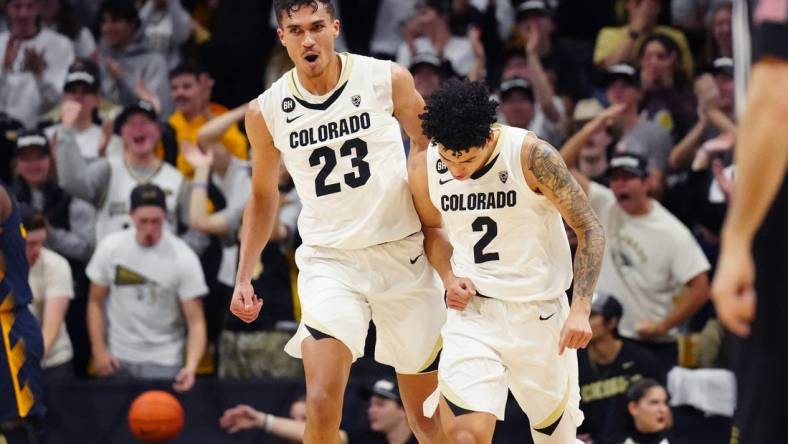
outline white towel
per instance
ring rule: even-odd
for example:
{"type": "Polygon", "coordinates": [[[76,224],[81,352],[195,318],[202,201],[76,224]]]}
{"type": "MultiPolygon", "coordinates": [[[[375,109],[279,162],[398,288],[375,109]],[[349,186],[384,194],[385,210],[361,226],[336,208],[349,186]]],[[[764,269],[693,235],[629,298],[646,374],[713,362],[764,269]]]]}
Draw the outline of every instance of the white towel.
{"type": "Polygon", "coordinates": [[[733,416],[736,403],[736,380],[734,374],[730,371],[722,369],[690,369],[675,367],[668,373],[668,391],[671,396],[670,406],[689,405],[710,415],[720,415],[729,417],[733,416]]]}

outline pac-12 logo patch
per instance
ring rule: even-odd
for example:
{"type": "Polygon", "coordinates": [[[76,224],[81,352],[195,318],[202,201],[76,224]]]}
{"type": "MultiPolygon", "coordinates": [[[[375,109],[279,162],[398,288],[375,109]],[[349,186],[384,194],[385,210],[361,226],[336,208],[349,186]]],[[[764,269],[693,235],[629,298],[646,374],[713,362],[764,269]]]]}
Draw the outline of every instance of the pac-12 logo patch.
{"type": "Polygon", "coordinates": [[[439,174],[442,174],[448,171],[448,169],[441,159],[438,159],[436,163],[436,169],[439,174]]]}
{"type": "Polygon", "coordinates": [[[361,99],[360,95],[354,95],[351,97],[351,101],[352,103],[355,107],[359,107],[361,103],[361,99]]]}
{"type": "Polygon", "coordinates": [[[501,171],[498,173],[500,181],[505,184],[507,182],[508,178],[508,171],[501,171]]]}
{"type": "Polygon", "coordinates": [[[282,110],[283,112],[288,113],[294,110],[296,105],[295,101],[292,98],[288,97],[282,100],[282,110]]]}

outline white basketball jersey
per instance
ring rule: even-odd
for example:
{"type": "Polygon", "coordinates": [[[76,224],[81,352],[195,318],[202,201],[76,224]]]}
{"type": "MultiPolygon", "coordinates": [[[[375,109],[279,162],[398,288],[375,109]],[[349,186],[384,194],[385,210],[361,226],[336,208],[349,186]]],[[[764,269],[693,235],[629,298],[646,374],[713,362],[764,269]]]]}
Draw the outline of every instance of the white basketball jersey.
{"type": "Polygon", "coordinates": [[[177,213],[178,199],[184,183],[184,179],[181,173],[169,164],[163,162],[157,170],[147,177],[139,177],[133,173],[122,156],[108,158],[110,165],[110,179],[104,200],[98,210],[96,222],[96,235],[97,243],[109,234],[128,228],[133,224],[129,213],[131,192],[137,186],[144,183],[152,183],[160,187],[166,193],[167,215],[166,228],[174,233],[177,227],[177,213]]]}
{"type": "Polygon", "coordinates": [[[520,155],[524,138],[529,132],[525,130],[501,125],[495,125],[500,132],[494,151],[486,165],[465,181],[455,180],[440,159],[437,146],[433,144],[428,148],[428,180],[431,201],[441,213],[443,226],[453,247],[452,266],[454,275],[471,279],[481,295],[505,300],[532,301],[553,299],[564,292],[572,282],[572,266],[570,249],[560,213],[548,199],[530,189],[525,180],[520,155]]]}
{"type": "Polygon", "coordinates": [[[292,178],[303,206],[298,223],[299,231],[305,245],[349,249],[362,248],[404,238],[420,229],[420,223],[414,208],[407,182],[406,161],[399,124],[393,115],[391,63],[353,54],[340,54],[343,69],[336,87],[323,96],[312,96],[300,83],[295,70],[287,72],[257,99],[275,145],[281,152],[284,163],[292,178]]]}

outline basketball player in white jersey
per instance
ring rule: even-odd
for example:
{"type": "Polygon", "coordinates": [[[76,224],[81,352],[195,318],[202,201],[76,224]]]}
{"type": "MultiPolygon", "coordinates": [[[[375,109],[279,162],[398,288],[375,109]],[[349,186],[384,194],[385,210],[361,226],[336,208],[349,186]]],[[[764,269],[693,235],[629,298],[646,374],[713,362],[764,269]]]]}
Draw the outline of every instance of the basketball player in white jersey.
{"type": "Polygon", "coordinates": [[[269,237],[278,204],[278,168],[281,159],[291,175],[303,206],[298,225],[303,242],[296,255],[302,318],[296,334],[286,346],[286,353],[303,359],[307,390],[306,443],[337,443],[345,388],[352,362],[362,355],[369,321],[374,319],[377,329],[376,360],[395,367],[409,423],[422,443],[442,442],[439,421],[423,417],[421,403],[436,388],[436,362],[440,347],[440,329],[446,317],[438,280],[423,254],[423,236],[407,183],[406,159],[400,133],[400,124],[411,138],[411,151],[425,150],[427,143],[418,117],[425,105],[415,88],[410,72],[396,64],[356,55],[335,53],[334,42],[340,31],[330,0],[278,0],[274,3],[279,25],[277,32],[295,66],[249,105],[245,124],[253,150],[253,191],[244,213],[240,257],[231,311],[247,323],[257,318],[265,295],[254,295],[250,282],[254,266],[269,237]]]}
{"type": "Polygon", "coordinates": [[[497,107],[483,83],[450,81],[432,96],[422,117],[424,132],[433,140],[427,151],[416,154],[411,160],[410,185],[427,236],[426,253],[443,280],[447,291],[448,318],[442,332],[444,347],[438,371],[438,390],[424,403],[424,415],[431,415],[439,405],[443,428],[453,443],[491,443],[496,419],[503,420],[508,390],[512,393],[531,421],[534,443],[575,443],[576,428],[582,421],[575,349],[585,347],[591,338],[589,318],[592,295],[602,261],[605,233],[579,185],[575,181],[556,150],[531,132],[495,123],[497,107]],[[564,293],[573,279],[570,249],[561,216],[577,234],[578,246],[574,264],[574,292],[571,309],[564,293]]]}

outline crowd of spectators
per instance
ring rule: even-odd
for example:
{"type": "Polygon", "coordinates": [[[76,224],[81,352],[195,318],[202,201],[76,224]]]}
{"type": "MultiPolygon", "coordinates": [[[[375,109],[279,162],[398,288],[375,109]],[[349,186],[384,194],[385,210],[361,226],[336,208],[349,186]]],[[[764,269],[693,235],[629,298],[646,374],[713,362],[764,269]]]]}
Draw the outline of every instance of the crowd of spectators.
{"type": "MultiPolygon", "coordinates": [[[[247,325],[227,311],[234,281],[242,212],[250,191],[249,146],[241,125],[247,104],[291,66],[275,37],[271,0],[0,0],[0,172],[23,205],[35,313],[41,322],[45,345],[44,365],[48,383],[79,378],[169,378],[178,391],[188,391],[198,378],[299,378],[302,365],[281,351],[300,319],[293,252],[300,242],[297,225],[300,203],[287,171],[281,167],[279,221],[259,261],[253,284],[266,301],[260,319],[247,325]]],[[[687,395],[667,392],[673,367],[724,367],[726,345],[709,302],[708,283],[715,270],[722,221],[734,182],[733,148],[736,138],[730,0],[334,0],[343,29],[336,49],[391,59],[410,69],[417,89],[426,100],[447,79],[457,77],[487,82],[500,104],[500,123],[531,130],[557,147],[587,194],[606,230],[608,242],[592,316],[594,336],[588,349],[580,352],[580,380],[586,419],[580,437],[594,443],[647,442],[656,435],[677,442],[669,400],[687,395]]],[[[227,414],[222,423],[231,430],[248,427],[279,430],[280,420],[245,406],[227,414]]],[[[397,393],[391,389],[371,396],[392,401],[391,418],[402,418],[397,393]]],[[[365,360],[355,370],[378,376],[387,372],[365,360]]]]}

